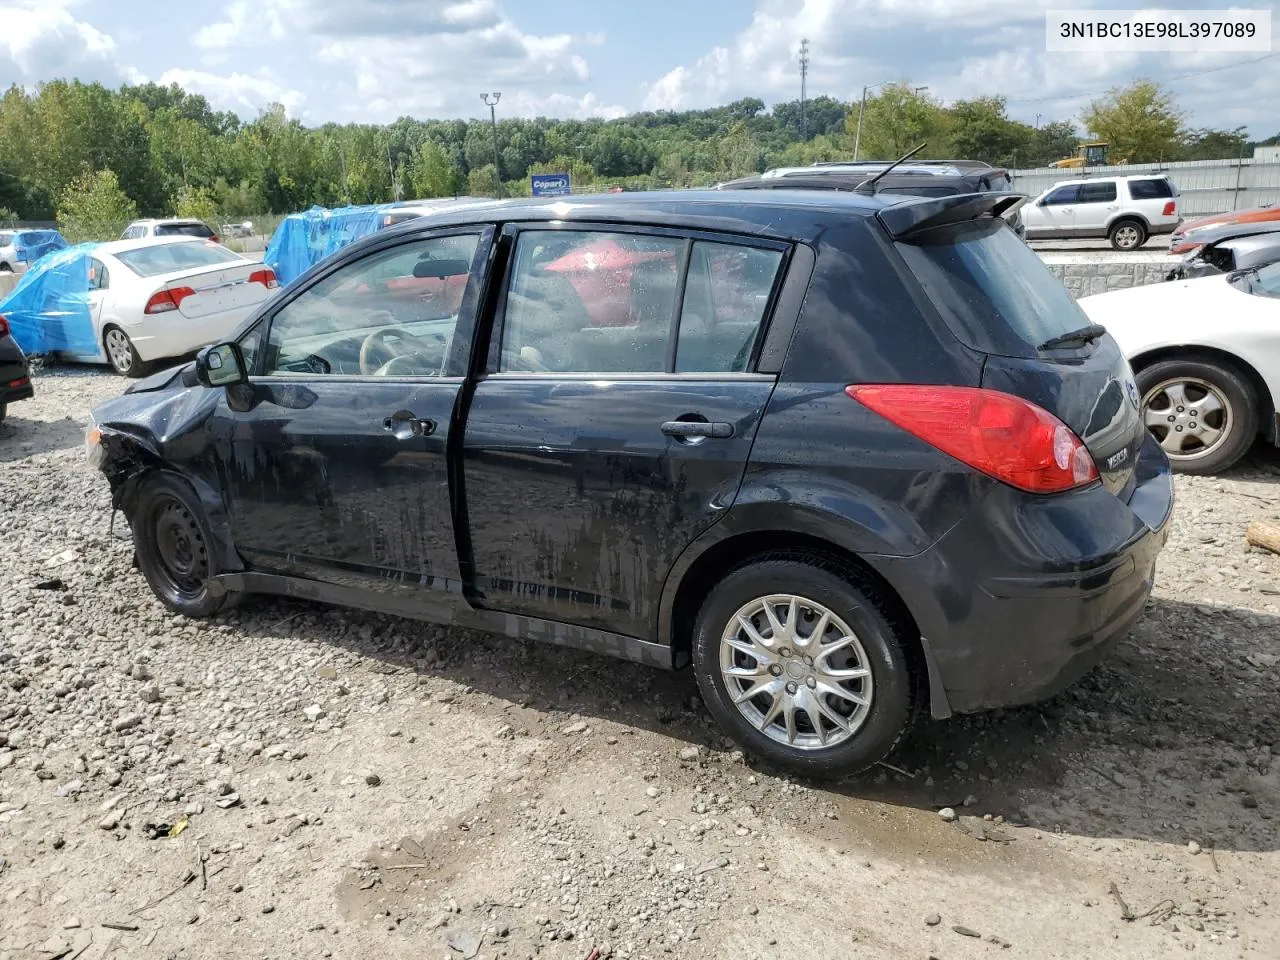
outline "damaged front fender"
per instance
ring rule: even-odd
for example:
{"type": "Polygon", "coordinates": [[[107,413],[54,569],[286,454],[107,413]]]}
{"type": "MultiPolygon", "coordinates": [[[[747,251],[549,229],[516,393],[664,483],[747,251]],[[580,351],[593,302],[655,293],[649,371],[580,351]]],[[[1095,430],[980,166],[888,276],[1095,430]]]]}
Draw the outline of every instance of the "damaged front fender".
{"type": "Polygon", "coordinates": [[[134,389],[93,409],[87,440],[90,460],[109,481],[112,510],[121,510],[132,522],[139,492],[149,477],[162,471],[178,476],[192,488],[202,507],[210,536],[211,557],[219,571],[234,572],[246,569],[234,546],[226,503],[221,491],[209,426],[223,391],[186,384],[185,370],[179,369],[138,382],[146,389],[134,389]]]}

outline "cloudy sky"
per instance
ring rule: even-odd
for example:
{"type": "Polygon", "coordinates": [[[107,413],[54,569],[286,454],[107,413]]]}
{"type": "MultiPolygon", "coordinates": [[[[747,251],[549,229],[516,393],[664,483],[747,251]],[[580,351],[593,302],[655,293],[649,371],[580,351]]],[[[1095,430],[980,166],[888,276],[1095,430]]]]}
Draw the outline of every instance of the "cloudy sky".
{"type": "MultiPolygon", "coordinates": [[[[319,0],[0,0],[0,84],[31,85],[61,76],[114,84],[144,80],[176,82],[249,119],[270,101],[279,101],[304,122],[388,121],[405,114],[421,117],[474,117],[483,112],[479,91],[500,90],[502,114],[612,117],[640,109],[702,107],[752,95],[770,103],[798,96],[797,47],[802,36],[811,40],[810,91],[852,100],[865,84],[907,79],[946,101],[996,92],[1009,98],[1011,115],[1028,121],[1072,118],[1093,95],[1141,75],[1170,83],[1194,126],[1246,127],[1258,138],[1280,132],[1280,56],[1258,61],[1259,54],[1045,53],[1045,8],[1119,6],[1116,2],[1005,0],[319,0]]],[[[1165,8],[1228,7],[1212,0],[1169,1],[1165,8]]],[[[1250,7],[1280,9],[1280,3],[1255,2],[1250,7]]]]}

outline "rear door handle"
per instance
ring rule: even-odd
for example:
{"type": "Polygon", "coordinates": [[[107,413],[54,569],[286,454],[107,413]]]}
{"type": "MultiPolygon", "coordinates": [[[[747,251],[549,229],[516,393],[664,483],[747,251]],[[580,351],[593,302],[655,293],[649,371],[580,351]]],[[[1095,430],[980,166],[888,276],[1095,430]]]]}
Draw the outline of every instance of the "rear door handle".
{"type": "Polygon", "coordinates": [[[664,422],[661,428],[665,435],[682,439],[701,438],[731,438],[734,433],[733,424],[726,422],[714,422],[677,420],[664,422]]]}

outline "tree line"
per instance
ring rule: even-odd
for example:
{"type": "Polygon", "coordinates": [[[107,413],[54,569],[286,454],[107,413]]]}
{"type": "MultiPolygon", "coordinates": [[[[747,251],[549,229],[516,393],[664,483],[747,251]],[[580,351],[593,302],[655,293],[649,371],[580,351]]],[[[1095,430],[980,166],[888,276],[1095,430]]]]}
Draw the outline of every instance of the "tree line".
{"type": "MultiPolygon", "coordinates": [[[[325,206],[460,195],[528,195],[530,173],[569,172],[575,184],[632,188],[701,186],[775,167],[853,158],[855,141],[861,158],[889,158],[928,140],[921,158],[973,158],[1009,167],[1037,167],[1076,153],[1077,126],[1065,118],[1034,125],[1010,119],[1004,97],[980,97],[944,105],[919,88],[904,83],[882,87],[862,105],[825,96],[766,105],[755,97],[704,110],[640,112],[616,120],[504,119],[497,124],[497,168],[493,130],[488,121],[399,119],[388,125],[358,124],[305,126],[276,103],[248,122],[175,85],[126,85],[114,90],[96,83],[56,80],[28,90],[13,85],[0,99],[0,222],[58,220],[71,240],[106,238],[133,216],[196,216],[211,222],[325,206]]],[[[1111,157],[1131,161],[1234,158],[1251,148],[1243,130],[1190,130],[1171,93],[1154,83],[1136,82],[1090,104],[1078,119],[1090,135],[1111,141],[1111,157]]]]}

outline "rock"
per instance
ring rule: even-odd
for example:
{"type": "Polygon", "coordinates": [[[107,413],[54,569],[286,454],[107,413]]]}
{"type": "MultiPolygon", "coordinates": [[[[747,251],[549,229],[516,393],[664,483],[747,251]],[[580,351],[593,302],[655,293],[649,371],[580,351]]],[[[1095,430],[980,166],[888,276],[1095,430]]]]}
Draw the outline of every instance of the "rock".
{"type": "Polygon", "coordinates": [[[980,939],[982,935],[980,933],[962,925],[954,925],[952,928],[953,932],[966,937],[980,939]]]}
{"type": "Polygon", "coordinates": [[[129,672],[129,676],[136,681],[143,682],[151,680],[153,675],[149,668],[145,663],[139,661],[134,663],[129,672]]]}
{"type": "Polygon", "coordinates": [[[80,928],[81,924],[80,920],[73,916],[66,919],[63,925],[63,929],[76,929],[80,928]]]}
{"type": "Polygon", "coordinates": [[[957,813],[952,807],[944,807],[938,811],[938,815],[944,822],[955,822],[957,819],[957,813]]]}
{"type": "Polygon", "coordinates": [[[1241,805],[1246,809],[1256,809],[1258,806],[1258,801],[1253,795],[1246,793],[1241,796],[1241,805]]]}
{"type": "Polygon", "coordinates": [[[141,715],[137,714],[128,714],[119,718],[113,723],[112,728],[115,732],[124,732],[132,729],[140,725],[142,721],[141,715]]]}
{"type": "Polygon", "coordinates": [[[696,746],[689,746],[682,748],[679,752],[679,759],[686,762],[696,761],[700,755],[700,749],[696,746]]]}
{"type": "Polygon", "coordinates": [[[303,712],[307,719],[314,723],[326,717],[326,711],[319,704],[313,704],[303,709],[303,712]]]}
{"type": "Polygon", "coordinates": [[[449,947],[460,954],[466,960],[474,958],[479,951],[481,944],[481,937],[473,932],[469,931],[455,931],[447,936],[446,941],[449,947]]]}
{"type": "Polygon", "coordinates": [[[158,685],[153,683],[145,685],[140,692],[140,696],[143,702],[150,704],[159,703],[161,700],[161,693],[158,685]]]}
{"type": "Polygon", "coordinates": [[[235,792],[219,797],[215,802],[218,807],[222,809],[227,809],[239,805],[241,801],[239,794],[235,792]]]}
{"type": "Polygon", "coordinates": [[[374,773],[369,773],[365,775],[364,780],[367,785],[371,787],[376,787],[381,784],[381,780],[378,774],[374,773]]]}
{"type": "Polygon", "coordinates": [[[566,735],[574,735],[583,733],[587,731],[589,725],[584,721],[576,721],[562,728],[562,733],[566,735]]]}
{"type": "Polygon", "coordinates": [[[938,926],[941,922],[941,916],[935,912],[925,917],[924,923],[929,926],[938,926]]]}
{"type": "Polygon", "coordinates": [[[1200,844],[1193,840],[1188,843],[1187,848],[1187,852],[1192,855],[1197,855],[1202,852],[1202,848],[1200,844]]]}
{"type": "Polygon", "coordinates": [[[56,791],[57,797],[68,797],[77,795],[83,790],[83,781],[78,780],[72,780],[61,786],[56,791]]]}
{"type": "Polygon", "coordinates": [[[963,800],[963,806],[967,808],[976,806],[978,802],[978,798],[974,795],[970,794],[963,800]]]}
{"type": "Polygon", "coordinates": [[[652,786],[647,787],[645,793],[651,799],[657,799],[660,795],[661,792],[659,788],[651,785],[652,786]]]}
{"type": "Polygon", "coordinates": [[[121,814],[117,811],[112,811],[105,816],[99,821],[98,825],[100,829],[108,831],[114,830],[120,824],[121,814]]]}
{"type": "Polygon", "coordinates": [[[759,912],[759,907],[752,905],[747,908],[746,913],[751,916],[756,916],[759,912]]]}
{"type": "Polygon", "coordinates": [[[262,906],[261,910],[262,914],[267,915],[273,913],[275,909],[274,905],[269,903],[262,906]]]}

